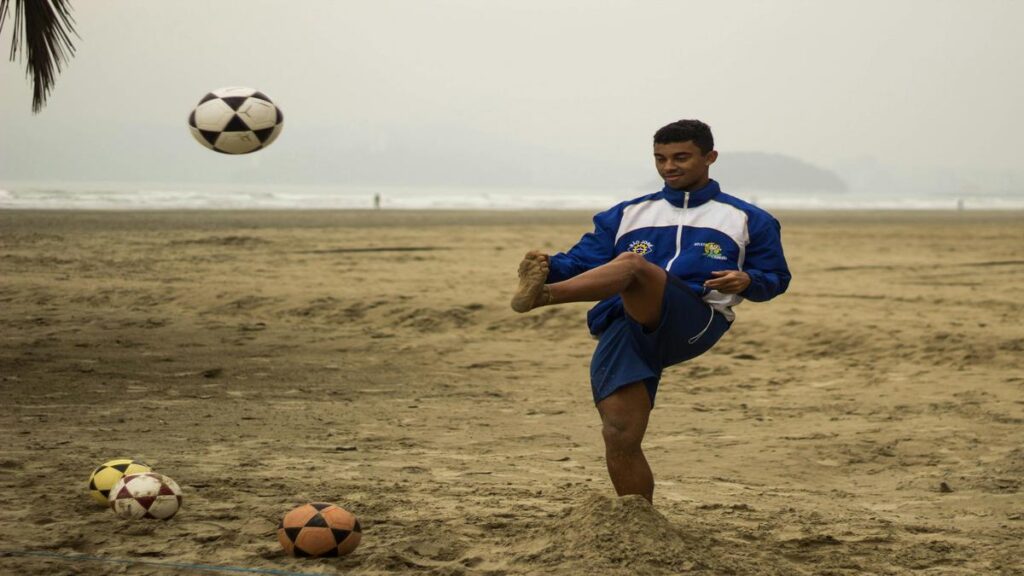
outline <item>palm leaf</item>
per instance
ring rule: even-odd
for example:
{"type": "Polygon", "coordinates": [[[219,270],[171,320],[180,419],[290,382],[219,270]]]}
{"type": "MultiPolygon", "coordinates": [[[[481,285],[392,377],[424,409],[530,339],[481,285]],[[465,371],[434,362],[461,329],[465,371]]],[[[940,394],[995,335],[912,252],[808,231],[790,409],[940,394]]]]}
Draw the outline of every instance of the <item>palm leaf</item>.
{"type": "MultiPolygon", "coordinates": [[[[70,5],[67,0],[14,0],[15,9],[10,60],[14,60],[22,49],[27,56],[27,74],[32,77],[33,91],[33,112],[39,112],[45,104],[63,64],[69,61],[75,50],[70,35],[77,35],[74,30],[74,20],[70,13],[70,5]]],[[[0,0],[0,32],[9,14],[10,0],[0,0]]]]}

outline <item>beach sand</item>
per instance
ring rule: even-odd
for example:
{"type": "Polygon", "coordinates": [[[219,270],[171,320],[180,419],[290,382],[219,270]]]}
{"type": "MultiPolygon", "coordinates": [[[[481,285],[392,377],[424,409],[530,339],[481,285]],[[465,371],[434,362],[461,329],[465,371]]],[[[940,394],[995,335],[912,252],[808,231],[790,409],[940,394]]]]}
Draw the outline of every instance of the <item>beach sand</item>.
{"type": "Polygon", "coordinates": [[[788,293],[770,302],[740,304],[732,329],[710,353],[665,372],[644,447],[658,481],[653,508],[640,498],[615,498],[604,467],[599,421],[590,396],[587,367],[594,343],[585,328],[586,303],[513,314],[509,308],[519,259],[527,249],[563,250],[591,229],[590,214],[497,212],[60,212],[0,211],[0,427],[0,574],[199,574],[158,564],[198,564],[316,574],[688,574],[784,575],[795,574],[1024,574],[1024,255],[1024,216],[1019,212],[780,213],[784,244],[795,277],[788,293]],[[183,486],[184,506],[171,521],[124,521],[89,499],[85,485],[94,466],[122,455],[142,459],[183,486]],[[278,521],[290,508],[309,501],[333,502],[357,514],[364,532],[361,547],[343,559],[306,560],[284,557],[274,532],[278,521]]]}

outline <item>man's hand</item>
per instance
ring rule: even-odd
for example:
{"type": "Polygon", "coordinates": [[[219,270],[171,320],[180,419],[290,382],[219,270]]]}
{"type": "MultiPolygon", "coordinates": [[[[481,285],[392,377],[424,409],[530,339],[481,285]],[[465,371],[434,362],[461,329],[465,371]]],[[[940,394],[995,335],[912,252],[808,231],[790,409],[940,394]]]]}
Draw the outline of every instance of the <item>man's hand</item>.
{"type": "Polygon", "coordinates": [[[749,275],[743,271],[735,270],[729,270],[725,271],[716,271],[712,272],[712,278],[703,283],[706,288],[718,291],[727,294],[737,294],[742,292],[750,285],[751,281],[749,275]]]}

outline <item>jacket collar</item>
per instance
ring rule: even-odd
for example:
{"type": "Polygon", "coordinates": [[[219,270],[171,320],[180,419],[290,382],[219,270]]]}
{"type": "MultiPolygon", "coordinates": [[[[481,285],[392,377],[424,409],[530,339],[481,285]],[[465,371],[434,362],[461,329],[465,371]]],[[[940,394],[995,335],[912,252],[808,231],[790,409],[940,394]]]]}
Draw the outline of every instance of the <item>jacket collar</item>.
{"type": "MultiPolygon", "coordinates": [[[[688,207],[694,207],[699,206],[711,200],[721,192],[719,184],[715,180],[711,179],[705,186],[697,190],[690,192],[688,207]]],[[[662,190],[665,199],[675,206],[680,207],[684,207],[685,191],[672,188],[666,185],[662,190]]]]}

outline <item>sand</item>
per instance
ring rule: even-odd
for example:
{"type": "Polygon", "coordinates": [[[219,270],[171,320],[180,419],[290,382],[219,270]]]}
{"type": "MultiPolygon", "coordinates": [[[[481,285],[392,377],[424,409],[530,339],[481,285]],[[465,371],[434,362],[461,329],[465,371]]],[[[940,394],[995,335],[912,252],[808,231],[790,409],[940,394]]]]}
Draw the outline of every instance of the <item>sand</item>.
{"type": "Polygon", "coordinates": [[[1020,213],[781,213],[784,242],[795,278],[788,293],[770,303],[742,303],[734,327],[709,354],[666,372],[645,444],[657,481],[653,508],[639,497],[616,499],[605,472],[598,418],[591,401],[587,368],[593,345],[584,325],[586,303],[544,308],[519,316],[508,309],[520,257],[527,249],[566,249],[590,228],[590,214],[486,212],[230,212],[118,213],[0,211],[0,427],[0,574],[151,574],[200,573],[163,564],[199,564],[309,574],[622,574],[929,574],[1024,574],[1024,255],[1024,216],[1020,213]],[[135,456],[179,482],[185,493],[183,509],[168,522],[123,521],[88,499],[85,482],[94,466],[120,456],[135,456]],[[273,532],[286,511],[308,501],[333,502],[357,514],[364,530],[362,545],[346,559],[304,560],[284,557],[273,532]]]}

